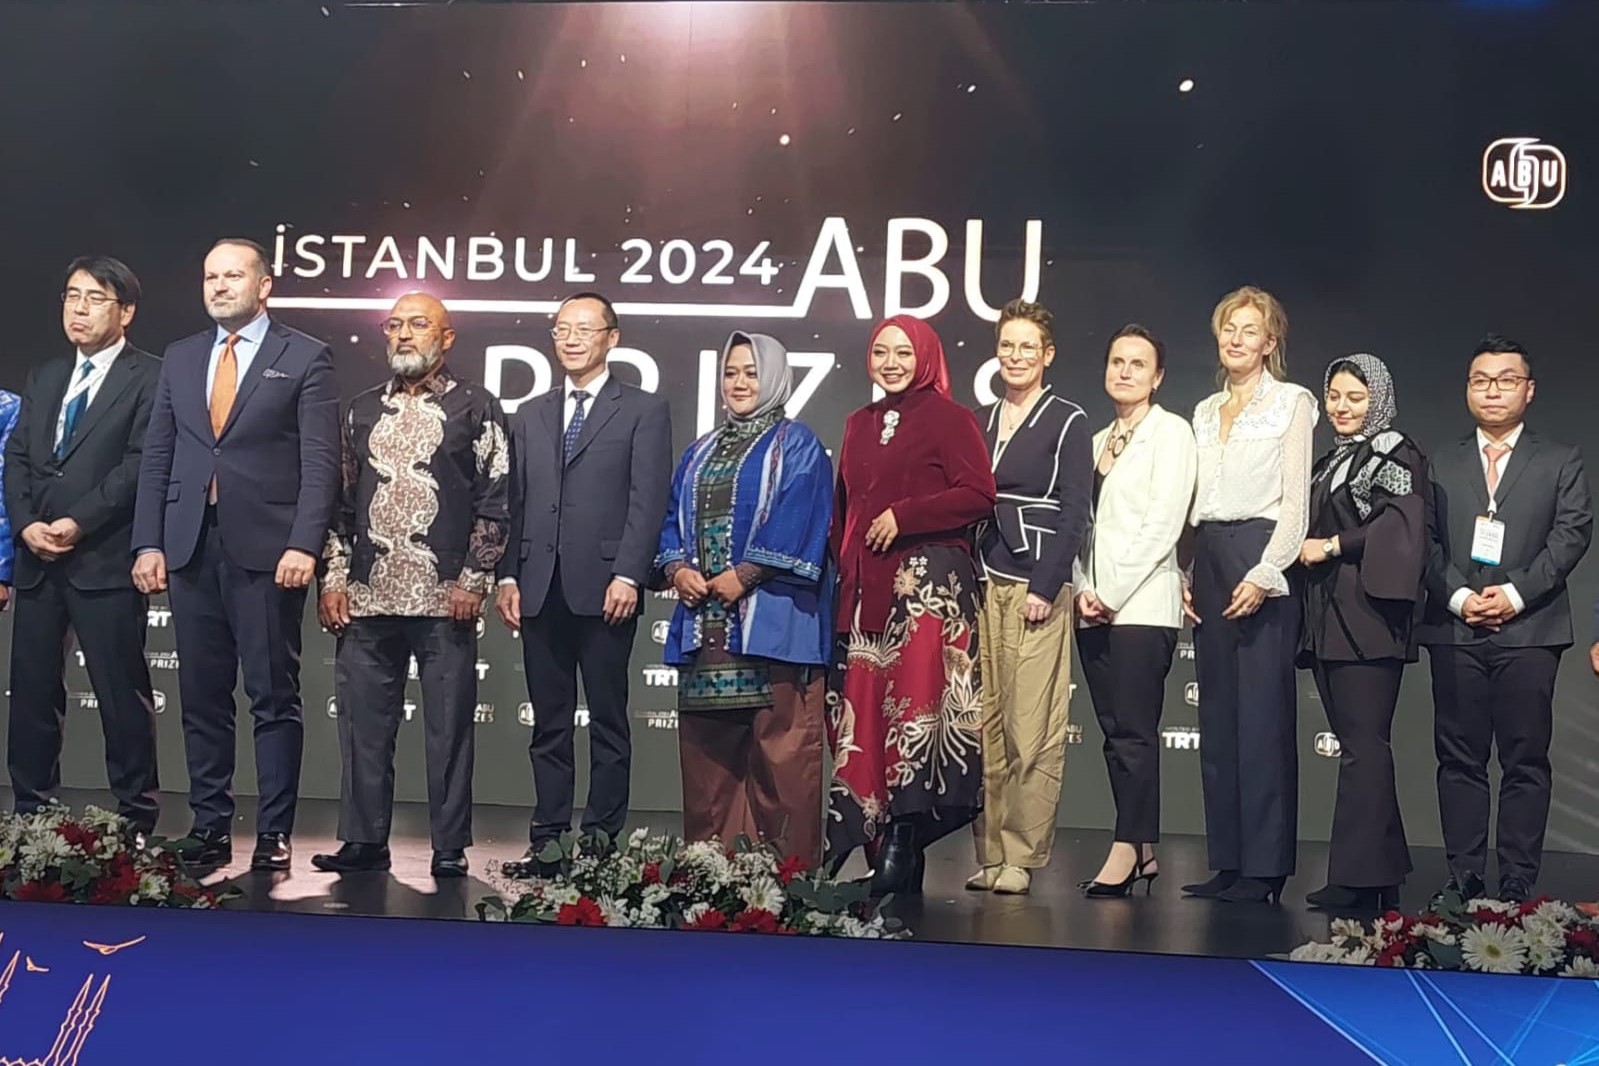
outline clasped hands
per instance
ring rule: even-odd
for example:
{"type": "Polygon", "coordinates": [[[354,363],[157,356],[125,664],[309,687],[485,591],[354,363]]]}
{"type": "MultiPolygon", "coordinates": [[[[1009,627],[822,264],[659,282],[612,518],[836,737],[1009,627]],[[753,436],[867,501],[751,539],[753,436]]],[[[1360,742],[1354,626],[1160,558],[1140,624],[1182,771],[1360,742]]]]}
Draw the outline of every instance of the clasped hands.
{"type": "Polygon", "coordinates": [[[730,568],[709,579],[692,567],[685,565],[677,569],[673,577],[673,585],[681,602],[690,609],[697,608],[709,598],[714,598],[729,608],[745,595],[747,590],[734,570],[730,568]]]}
{"type": "Polygon", "coordinates": [[[1488,586],[1480,593],[1470,593],[1462,606],[1462,616],[1468,625],[1479,628],[1487,628],[1495,632],[1519,612],[1501,585],[1488,586]]]}
{"type": "MultiPolygon", "coordinates": [[[[1257,612],[1266,600],[1267,594],[1265,589],[1248,580],[1242,580],[1234,589],[1228,606],[1223,612],[1223,619],[1236,620],[1250,616],[1257,612]]],[[[1196,626],[1202,623],[1194,608],[1191,587],[1185,579],[1182,588],[1182,607],[1184,615],[1196,626]]]]}
{"type": "Polygon", "coordinates": [[[46,563],[56,561],[71,552],[82,535],[79,525],[71,517],[62,517],[51,522],[35,521],[22,530],[21,537],[27,547],[42,561],[46,563]]]}

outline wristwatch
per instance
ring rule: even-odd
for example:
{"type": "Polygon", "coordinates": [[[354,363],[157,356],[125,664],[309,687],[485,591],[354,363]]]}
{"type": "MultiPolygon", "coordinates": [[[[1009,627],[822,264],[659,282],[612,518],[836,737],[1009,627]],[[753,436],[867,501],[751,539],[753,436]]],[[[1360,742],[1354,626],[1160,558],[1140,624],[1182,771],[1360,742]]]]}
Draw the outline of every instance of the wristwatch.
{"type": "Polygon", "coordinates": [[[1321,549],[1325,557],[1330,558],[1335,555],[1335,547],[1332,539],[1327,539],[1322,542],[1321,549]]]}

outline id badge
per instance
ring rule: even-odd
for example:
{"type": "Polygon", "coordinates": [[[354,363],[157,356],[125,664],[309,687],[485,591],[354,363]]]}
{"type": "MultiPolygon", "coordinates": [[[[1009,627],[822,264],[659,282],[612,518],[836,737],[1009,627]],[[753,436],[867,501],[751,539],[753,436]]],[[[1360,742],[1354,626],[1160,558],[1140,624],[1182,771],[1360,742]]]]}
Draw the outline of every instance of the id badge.
{"type": "Polygon", "coordinates": [[[1474,534],[1471,549],[1471,560],[1484,565],[1497,566],[1501,562],[1505,531],[1504,523],[1489,515],[1475,518],[1474,534]]]}

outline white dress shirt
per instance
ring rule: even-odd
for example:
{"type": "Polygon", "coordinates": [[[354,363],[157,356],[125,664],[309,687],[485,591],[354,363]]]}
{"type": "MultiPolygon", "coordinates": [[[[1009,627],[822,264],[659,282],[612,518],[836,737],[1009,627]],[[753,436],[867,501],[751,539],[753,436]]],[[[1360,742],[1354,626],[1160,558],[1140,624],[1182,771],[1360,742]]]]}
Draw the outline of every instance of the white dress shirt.
{"type": "Polygon", "coordinates": [[[112,364],[127,345],[124,338],[90,358],[79,349],[58,414],[53,444],[59,449],[64,434],[67,400],[83,373],[84,364],[92,364],[93,368],[87,381],[85,412],[92,405],[112,364]]]}
{"type": "MultiPolygon", "coordinates": [[[[1524,429],[1524,423],[1516,426],[1499,444],[1508,449],[1498,460],[1498,475],[1501,482],[1514,450],[1524,429]]],[[[1475,591],[1468,587],[1462,587],[1452,594],[1448,604],[1450,611],[1459,617],[1464,618],[1464,603],[1475,591]]],[[[1482,469],[1486,487],[1488,471],[1488,460],[1484,448],[1493,443],[1479,426],[1475,434],[1479,461],[1482,469]]],[[[1524,601],[1512,583],[1506,583],[1499,586],[1503,590],[1518,614],[1525,610],[1524,601]]],[[[1497,501],[1490,496],[1490,512],[1496,510],[1497,501]]]]}
{"type": "Polygon", "coordinates": [[[1220,440],[1220,411],[1230,395],[1222,390],[1197,404],[1192,425],[1198,456],[1197,492],[1192,517],[1193,524],[1263,519],[1277,523],[1259,562],[1242,577],[1276,597],[1290,594],[1284,572],[1297,562],[1309,525],[1309,492],[1316,404],[1310,391],[1263,373],[1251,400],[1235,418],[1226,443],[1220,440]]]}
{"type": "MultiPolygon", "coordinates": [[[[242,382],[265,337],[270,321],[267,313],[263,312],[239,331],[234,348],[236,360],[236,385],[242,382]]],[[[230,331],[218,324],[212,351],[208,362],[205,394],[208,405],[212,394],[217,366],[230,331]]]]}

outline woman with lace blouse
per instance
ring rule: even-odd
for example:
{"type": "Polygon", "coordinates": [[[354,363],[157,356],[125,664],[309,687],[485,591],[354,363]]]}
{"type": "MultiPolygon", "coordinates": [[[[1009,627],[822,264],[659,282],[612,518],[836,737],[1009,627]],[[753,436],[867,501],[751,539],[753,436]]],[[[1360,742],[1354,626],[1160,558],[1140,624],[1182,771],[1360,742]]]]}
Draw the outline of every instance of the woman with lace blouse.
{"type": "Polygon", "coordinates": [[[1218,344],[1221,390],[1197,404],[1192,424],[1198,451],[1198,476],[1192,523],[1196,528],[1190,584],[1184,589],[1185,610],[1195,626],[1203,794],[1211,880],[1184,886],[1185,894],[1234,902],[1279,900],[1284,882],[1294,871],[1297,817],[1296,687],[1294,662],[1299,638],[1299,600],[1291,594],[1286,572],[1295,564],[1306,536],[1315,403],[1311,392],[1286,381],[1286,313],[1271,293],[1245,286],[1225,296],[1213,313],[1212,328],[1218,344]]]}

